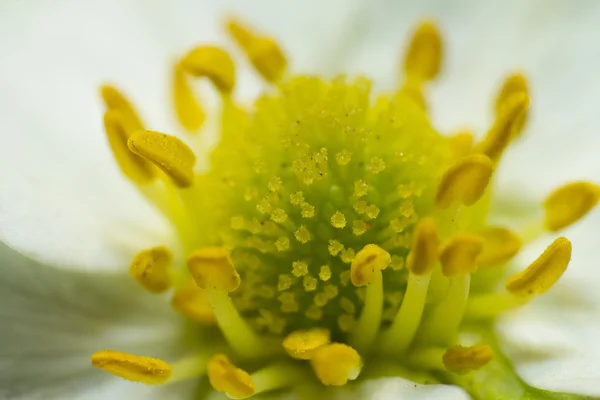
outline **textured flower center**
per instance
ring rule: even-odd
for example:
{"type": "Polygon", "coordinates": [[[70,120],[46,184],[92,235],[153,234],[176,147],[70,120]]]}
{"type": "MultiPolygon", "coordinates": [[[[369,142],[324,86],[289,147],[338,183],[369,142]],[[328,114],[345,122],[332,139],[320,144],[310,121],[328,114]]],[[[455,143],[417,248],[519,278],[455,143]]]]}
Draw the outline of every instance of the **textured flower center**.
{"type": "Polygon", "coordinates": [[[526,123],[529,100],[527,84],[522,75],[509,76],[496,100],[496,120],[482,140],[474,144],[470,132],[445,137],[431,126],[423,89],[440,71],[442,44],[435,25],[423,22],[414,33],[404,62],[405,82],[391,95],[373,96],[368,79],[323,78],[286,75],[286,59],[276,43],[233,21],[227,28],[261,76],[273,86],[250,107],[244,108],[234,101],[235,68],[227,52],[211,45],[194,48],[175,65],[173,79],[174,108],[183,127],[192,133],[202,126],[205,115],[190,84],[193,77],[209,78],[222,97],[221,134],[204,173],[195,172],[196,155],[192,148],[174,136],[147,130],[128,101],[118,90],[106,86],[102,92],[107,107],[105,122],[109,143],[122,171],[173,224],[181,242],[180,250],[159,246],[141,251],[132,261],[130,273],[148,292],[161,293],[173,289],[172,307],[203,325],[218,325],[221,334],[219,350],[177,364],[106,350],[92,356],[93,364],[122,377],[151,384],[175,381],[206,372],[213,388],[237,399],[306,382],[307,369],[324,385],[342,385],[386,361],[440,379],[467,385],[453,376],[485,368],[492,358],[494,343],[462,346],[460,334],[475,326],[491,327],[489,321],[505,310],[521,306],[552,287],[570,263],[571,242],[559,237],[528,268],[511,276],[500,290],[502,271],[523,244],[545,232],[555,232],[583,217],[598,201],[599,189],[589,182],[574,182],[558,189],[545,200],[545,212],[527,222],[530,228],[518,232],[488,223],[491,178],[508,144],[519,136],[526,123]],[[186,257],[186,266],[173,261],[186,257]]]}

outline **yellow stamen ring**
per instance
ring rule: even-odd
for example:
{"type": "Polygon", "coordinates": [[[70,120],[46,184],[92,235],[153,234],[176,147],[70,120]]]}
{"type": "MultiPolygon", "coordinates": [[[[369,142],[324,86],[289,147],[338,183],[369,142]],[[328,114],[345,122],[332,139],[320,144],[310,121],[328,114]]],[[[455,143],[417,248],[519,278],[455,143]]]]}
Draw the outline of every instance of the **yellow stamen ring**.
{"type": "Polygon", "coordinates": [[[311,360],[311,364],[318,379],[326,386],[341,386],[346,384],[350,380],[355,380],[360,373],[362,366],[362,362],[358,353],[351,347],[347,345],[339,343],[332,343],[318,349],[311,360]]]}
{"type": "Polygon", "coordinates": [[[424,218],[417,226],[413,234],[412,245],[411,250],[407,258],[406,268],[416,275],[424,275],[430,272],[437,261],[439,244],[439,238],[436,225],[435,220],[431,218],[424,218]]]}
{"type": "Polygon", "coordinates": [[[172,368],[168,363],[162,360],[154,358],[134,355],[110,350],[103,350],[91,355],[92,365],[124,379],[151,385],[163,383],[169,379],[172,373],[172,368]]]}
{"type": "Polygon", "coordinates": [[[503,263],[509,260],[518,253],[521,247],[521,240],[516,234],[506,228],[498,227],[489,227],[477,232],[477,234],[483,241],[483,246],[481,252],[477,258],[477,263],[478,267],[484,267],[496,265],[503,263]]]}
{"type": "Polygon", "coordinates": [[[175,292],[171,301],[172,307],[179,312],[199,322],[206,324],[216,324],[216,319],[207,297],[203,289],[199,288],[195,281],[190,281],[175,292]]]}
{"type": "Polygon", "coordinates": [[[314,329],[294,331],[285,338],[283,342],[283,346],[286,351],[292,358],[306,360],[311,359],[319,348],[330,343],[330,334],[329,330],[322,328],[314,328],[314,329]]]}
{"type": "Polygon", "coordinates": [[[444,365],[448,371],[459,374],[464,374],[468,372],[482,368],[492,360],[493,356],[493,351],[488,345],[477,345],[469,347],[465,347],[458,345],[450,348],[443,355],[442,360],[444,365]]]}
{"type": "Polygon", "coordinates": [[[545,214],[544,226],[551,231],[558,231],[570,225],[583,217],[596,206],[600,198],[600,187],[592,183],[584,181],[580,181],[567,184],[558,188],[551,193],[544,202],[545,214]]]}
{"type": "Polygon", "coordinates": [[[129,272],[131,276],[147,290],[153,293],[160,293],[165,291],[171,286],[170,271],[173,258],[171,252],[165,247],[161,246],[142,251],[135,256],[131,264],[129,272]]]}
{"type": "Polygon", "coordinates": [[[442,44],[440,35],[438,30],[434,23],[429,21],[421,23],[413,35],[405,58],[404,71],[409,79],[415,79],[425,81],[433,79],[439,73],[442,57],[442,44]]]}
{"type": "Polygon", "coordinates": [[[493,170],[493,163],[487,156],[480,154],[474,154],[465,157],[452,166],[444,173],[438,186],[434,204],[439,208],[446,209],[455,202],[459,201],[466,206],[474,205],[482,196],[490,180],[493,170]]]}
{"type": "Polygon", "coordinates": [[[195,77],[207,77],[219,91],[225,93],[230,93],[233,89],[235,85],[235,68],[232,60],[228,53],[218,47],[210,46],[201,46],[193,49],[181,60],[180,64],[183,70],[195,77]]]}
{"type": "Polygon", "coordinates": [[[229,397],[235,399],[245,399],[254,395],[256,388],[254,383],[248,372],[234,366],[224,354],[217,354],[208,361],[207,372],[210,383],[215,390],[224,393],[229,397]]]}
{"type": "Polygon", "coordinates": [[[520,296],[530,296],[544,293],[554,285],[562,275],[566,269],[571,259],[572,246],[570,241],[563,237],[559,237],[550,245],[546,249],[539,257],[524,270],[510,277],[506,283],[506,288],[508,292],[520,296]]]}
{"type": "Polygon", "coordinates": [[[374,244],[368,244],[361,249],[356,255],[352,261],[351,266],[351,280],[354,286],[360,287],[363,286],[368,285],[372,282],[374,273],[386,269],[391,262],[391,255],[380,247],[374,244]]]}
{"type": "Polygon", "coordinates": [[[236,290],[241,282],[240,277],[233,264],[226,249],[219,247],[205,247],[196,250],[189,255],[187,262],[189,271],[200,288],[205,289],[212,289],[223,290],[227,292],[231,292],[236,290]]]}
{"type": "Polygon", "coordinates": [[[483,247],[483,240],[476,235],[468,234],[456,234],[446,243],[442,247],[440,251],[440,260],[443,274],[448,277],[471,273],[476,271],[477,267],[476,259],[481,252],[483,247]]]}
{"type": "Polygon", "coordinates": [[[175,111],[178,119],[182,126],[187,130],[191,132],[197,131],[202,125],[205,119],[205,115],[203,110],[191,89],[189,81],[185,74],[181,64],[175,64],[173,72],[173,99],[175,111]]]}

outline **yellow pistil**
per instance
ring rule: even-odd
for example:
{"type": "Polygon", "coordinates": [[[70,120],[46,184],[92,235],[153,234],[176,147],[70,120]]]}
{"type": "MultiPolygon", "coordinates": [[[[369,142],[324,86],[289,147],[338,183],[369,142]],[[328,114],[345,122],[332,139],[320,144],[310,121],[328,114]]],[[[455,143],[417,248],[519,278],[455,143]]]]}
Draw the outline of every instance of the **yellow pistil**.
{"type": "Polygon", "coordinates": [[[191,274],[199,287],[203,289],[212,288],[229,292],[236,290],[241,282],[240,277],[233,264],[226,249],[219,247],[206,247],[195,250],[188,258],[188,267],[191,274]]]}
{"type": "Polygon", "coordinates": [[[411,250],[407,258],[406,266],[409,271],[416,275],[424,275],[429,273],[433,267],[438,257],[439,239],[435,220],[431,218],[425,218],[419,222],[413,234],[411,250]]]}
{"type": "Polygon", "coordinates": [[[482,368],[492,360],[493,356],[493,351],[488,345],[478,345],[467,347],[457,345],[449,348],[444,354],[442,360],[444,365],[448,371],[459,374],[463,374],[482,368]]]}
{"type": "Polygon", "coordinates": [[[265,80],[275,83],[281,79],[287,66],[287,61],[283,52],[275,40],[269,37],[264,36],[260,36],[253,32],[246,26],[236,20],[230,20],[227,25],[228,30],[237,43],[244,51],[256,70],[260,73],[265,80]]]}
{"type": "Polygon", "coordinates": [[[154,358],[134,355],[110,350],[104,350],[94,353],[91,357],[92,365],[124,379],[151,385],[161,384],[167,381],[170,377],[172,373],[171,366],[166,362],[162,360],[154,358]]]}
{"type": "Polygon", "coordinates": [[[233,399],[245,399],[254,395],[256,389],[255,384],[248,373],[232,364],[226,356],[222,354],[217,354],[208,361],[207,372],[210,383],[216,391],[225,393],[229,397],[233,399]]]}
{"type": "Polygon", "coordinates": [[[219,91],[223,93],[230,93],[233,89],[235,85],[235,69],[234,64],[229,54],[222,49],[214,46],[202,46],[192,49],[180,62],[181,68],[189,74],[195,77],[207,77],[219,91]]]}
{"type": "Polygon", "coordinates": [[[112,109],[107,111],[104,115],[104,125],[108,141],[116,161],[124,175],[137,184],[144,185],[153,181],[156,175],[153,165],[143,158],[135,154],[130,151],[127,144],[130,136],[132,127],[126,125],[129,123],[120,110],[116,109],[112,109]]]}
{"type": "Polygon", "coordinates": [[[541,294],[547,291],[555,284],[565,271],[570,261],[571,257],[572,246],[570,241],[563,237],[559,237],[550,245],[546,249],[539,257],[524,270],[512,276],[507,280],[506,285],[507,291],[515,295],[526,297],[541,294]]]}
{"type": "Polygon", "coordinates": [[[296,359],[307,360],[311,359],[319,348],[330,343],[330,333],[328,329],[320,328],[315,328],[313,329],[295,331],[286,336],[283,342],[283,346],[286,351],[291,357],[296,359]]]}
{"type": "Polygon", "coordinates": [[[165,291],[171,286],[170,271],[172,264],[172,254],[166,247],[162,246],[142,251],[135,256],[130,266],[130,275],[141,285],[147,290],[153,293],[160,293],[165,291]]]}
{"type": "Polygon", "coordinates": [[[435,200],[436,206],[442,209],[446,209],[454,203],[459,201],[466,206],[470,206],[477,202],[483,194],[489,182],[493,171],[493,163],[487,156],[480,154],[473,154],[463,158],[447,170],[442,177],[437,189],[435,200]]]}
{"type": "Polygon", "coordinates": [[[340,343],[332,343],[318,349],[316,353],[311,360],[311,364],[318,379],[326,386],[340,386],[344,385],[350,380],[354,380],[359,376],[362,366],[362,362],[358,353],[350,346],[340,343]]]}
{"type": "Polygon", "coordinates": [[[378,246],[374,244],[368,244],[361,249],[355,256],[351,264],[351,280],[354,286],[360,287],[371,284],[375,274],[387,268],[391,262],[391,257],[389,253],[378,246]]]}
{"type": "Polygon", "coordinates": [[[582,218],[596,206],[600,197],[600,187],[590,182],[582,181],[577,181],[562,186],[553,191],[546,199],[544,203],[545,213],[545,219],[544,224],[546,228],[551,231],[558,231],[572,224],[582,218]]]}
{"type": "Polygon", "coordinates": [[[478,236],[470,234],[456,234],[442,246],[439,256],[443,274],[448,277],[471,273],[476,271],[477,267],[476,261],[483,248],[483,240],[478,236]]]}
{"type": "Polygon", "coordinates": [[[178,119],[182,126],[187,130],[191,132],[197,131],[202,125],[205,119],[205,114],[190,86],[190,84],[180,63],[177,63],[173,69],[173,99],[175,111],[178,119]]]}
{"type": "Polygon", "coordinates": [[[440,69],[442,57],[442,44],[440,35],[436,26],[431,21],[427,21],[420,24],[414,33],[409,46],[405,59],[404,66],[404,70],[409,80],[414,79],[418,81],[426,81],[431,80],[436,77],[440,69]]]}
{"type": "Polygon", "coordinates": [[[496,161],[498,160],[512,139],[520,134],[519,129],[522,129],[524,114],[528,109],[530,102],[530,98],[526,93],[520,92],[516,92],[508,98],[504,100],[504,104],[499,112],[493,125],[481,143],[476,146],[475,151],[487,155],[491,160],[496,161]]]}
{"type": "Polygon", "coordinates": [[[216,323],[216,319],[205,292],[204,289],[199,288],[195,282],[196,281],[190,281],[182,287],[177,290],[173,296],[171,303],[173,308],[182,314],[204,324],[210,324],[212,325],[216,323]]]}
{"type": "Polygon", "coordinates": [[[107,111],[114,110],[118,111],[124,117],[124,125],[130,129],[129,134],[133,132],[144,128],[140,118],[131,103],[115,86],[105,85],[100,88],[101,95],[105,104],[107,111]]]}
{"type": "Polygon", "coordinates": [[[196,158],[192,150],[184,143],[179,139],[173,136],[158,132],[145,130],[141,130],[133,134],[128,141],[128,147],[134,153],[152,162],[170,177],[177,186],[184,188],[192,185],[194,178],[193,168],[196,162],[196,158]]]}
{"type": "Polygon", "coordinates": [[[480,253],[477,258],[477,267],[483,267],[492,266],[504,263],[517,254],[521,247],[521,240],[516,234],[506,228],[498,227],[489,227],[477,232],[477,234],[483,241],[483,245],[480,253]]]}

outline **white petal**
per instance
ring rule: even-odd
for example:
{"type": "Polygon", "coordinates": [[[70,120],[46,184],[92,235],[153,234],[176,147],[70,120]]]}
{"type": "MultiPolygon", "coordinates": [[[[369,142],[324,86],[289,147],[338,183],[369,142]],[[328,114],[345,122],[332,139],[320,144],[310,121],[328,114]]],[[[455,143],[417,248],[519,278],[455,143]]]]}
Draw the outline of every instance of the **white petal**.
{"type": "Polygon", "coordinates": [[[76,272],[57,270],[28,259],[1,245],[0,250],[0,320],[0,398],[75,398],[94,391],[103,392],[102,386],[119,379],[91,366],[90,357],[96,351],[110,349],[163,358],[169,361],[175,360],[191,348],[184,340],[184,321],[169,309],[166,299],[148,294],[138,287],[126,275],[76,272]]]}
{"type": "Polygon", "coordinates": [[[358,399],[383,400],[402,399],[422,399],[433,400],[437,399],[452,400],[469,400],[470,396],[462,389],[456,386],[444,385],[423,385],[399,378],[382,378],[380,379],[369,380],[362,383],[341,388],[334,398],[339,400],[351,398],[358,399]]]}

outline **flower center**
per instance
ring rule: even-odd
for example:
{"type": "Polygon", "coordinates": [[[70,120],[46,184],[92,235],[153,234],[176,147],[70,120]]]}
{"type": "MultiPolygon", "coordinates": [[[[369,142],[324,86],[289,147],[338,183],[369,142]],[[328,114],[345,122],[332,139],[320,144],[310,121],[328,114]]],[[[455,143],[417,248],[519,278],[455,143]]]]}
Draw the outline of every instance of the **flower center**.
{"type": "MultiPolygon", "coordinates": [[[[545,231],[559,231],[583,216],[597,203],[600,191],[587,181],[565,185],[550,195],[545,204],[545,215],[530,222],[531,229],[518,232],[488,224],[490,181],[504,151],[525,127],[529,98],[526,80],[519,74],[508,78],[496,101],[496,120],[484,139],[474,145],[471,133],[443,136],[430,125],[424,93],[425,87],[440,71],[442,44],[436,27],[425,22],[414,32],[404,64],[405,82],[395,94],[373,97],[368,79],[348,80],[286,75],[286,59],[274,40],[263,37],[234,21],[227,27],[258,72],[273,86],[249,108],[244,108],[231,97],[235,84],[234,63],[224,50],[211,46],[196,47],[175,65],[173,79],[174,107],[183,128],[196,132],[206,117],[189,83],[192,77],[209,78],[222,97],[221,135],[217,147],[211,152],[208,172],[195,172],[196,155],[189,146],[174,136],[146,130],[130,103],[115,88],[105,87],[102,92],[106,105],[105,124],[110,146],[123,173],[172,221],[181,241],[181,250],[160,246],[140,252],[132,262],[130,273],[146,290],[157,294],[173,288],[173,308],[203,324],[218,324],[227,353],[201,358],[213,388],[238,398],[293,385],[290,376],[302,376],[307,365],[324,385],[341,385],[360,376],[364,356],[405,364],[414,370],[462,374],[484,367],[493,357],[489,345],[459,346],[461,332],[472,322],[492,318],[503,311],[525,303],[554,285],[570,261],[571,242],[559,237],[527,269],[509,278],[503,291],[496,290],[502,270],[523,244],[545,231]],[[176,251],[188,258],[185,266],[174,265],[176,251]],[[255,370],[252,374],[238,367],[239,363],[255,370]]],[[[94,354],[93,364],[125,378],[148,383],[161,383],[189,376],[190,361],[172,366],[159,360],[107,351],[94,354]]]]}

